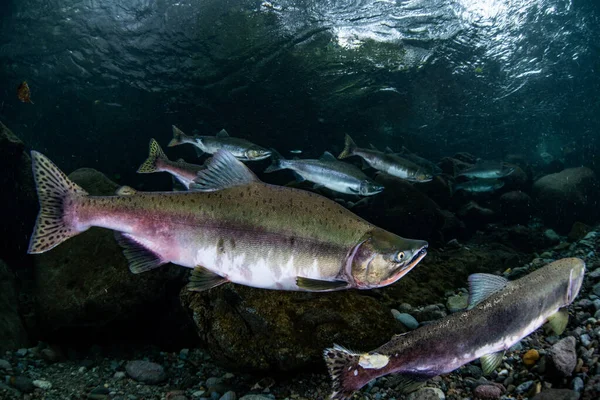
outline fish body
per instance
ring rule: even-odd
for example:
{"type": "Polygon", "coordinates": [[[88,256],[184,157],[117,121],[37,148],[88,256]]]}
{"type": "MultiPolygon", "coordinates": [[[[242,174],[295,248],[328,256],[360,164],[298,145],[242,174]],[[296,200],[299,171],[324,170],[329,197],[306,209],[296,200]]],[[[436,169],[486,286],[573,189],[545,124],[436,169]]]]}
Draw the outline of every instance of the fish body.
{"type": "Polygon", "coordinates": [[[442,171],[440,167],[434,163],[416,154],[411,152],[405,147],[403,147],[401,152],[398,155],[420,166],[434,175],[438,175],[442,173],[442,171]]]}
{"type": "Polygon", "coordinates": [[[183,144],[192,144],[201,152],[213,154],[220,150],[225,150],[232,154],[238,159],[244,161],[256,161],[265,159],[271,156],[271,151],[252,143],[247,140],[240,138],[235,138],[230,136],[225,129],[221,130],[216,136],[188,136],[175,126],[172,126],[173,138],[168,146],[171,147],[183,144]]]}
{"type": "Polygon", "coordinates": [[[32,152],[33,167],[41,208],[30,243],[29,253],[42,253],[95,225],[116,231],[116,237],[134,273],[150,270],[169,262],[194,269],[189,288],[193,290],[203,290],[228,282],[268,289],[305,291],[328,291],[352,288],[365,289],[389,285],[411,270],[426,254],[427,242],[402,238],[372,225],[329,199],[306,191],[266,184],[258,180],[248,168],[227,151],[219,150],[207,163],[187,192],[137,192],[132,189],[121,190],[114,196],[91,196],[71,181],[48,159],[39,153],[32,152]]]}
{"type": "Polygon", "coordinates": [[[330,152],[325,152],[320,159],[290,160],[285,159],[276,153],[272,154],[273,164],[264,171],[267,173],[283,169],[289,169],[295,172],[299,176],[301,180],[306,180],[328,188],[336,192],[366,196],[374,195],[382,191],[384,187],[368,177],[358,168],[353,165],[338,161],[330,152]]]}
{"type": "Polygon", "coordinates": [[[182,160],[175,161],[169,160],[157,142],[152,138],[149,145],[149,156],[145,162],[140,166],[137,172],[142,173],[169,172],[169,173],[188,189],[197,177],[198,172],[204,169],[204,166],[188,163],[182,160]]]}
{"type": "Polygon", "coordinates": [[[429,171],[410,161],[395,154],[388,154],[374,149],[358,148],[349,135],[345,136],[345,148],[337,158],[342,159],[354,155],[361,157],[367,164],[378,170],[399,178],[413,182],[427,182],[432,180],[433,176],[429,171]]]}
{"type": "Polygon", "coordinates": [[[396,335],[387,344],[367,353],[354,353],[339,346],[325,350],[324,356],[333,380],[334,393],[331,399],[348,399],[356,391],[375,378],[393,373],[399,374],[410,380],[425,380],[438,375],[448,373],[478,358],[482,358],[483,369],[488,373],[492,371],[501,363],[503,352],[550,320],[553,328],[560,330],[566,327],[566,314],[563,309],[574,301],[582,285],[585,268],[585,263],[579,258],[566,258],[551,263],[520,279],[510,282],[499,276],[484,274],[473,274],[469,279],[471,291],[469,308],[465,311],[455,313],[439,321],[402,335],[396,335]]]}
{"type": "Polygon", "coordinates": [[[453,192],[457,191],[462,190],[472,193],[482,193],[491,192],[499,189],[504,186],[504,182],[500,180],[496,179],[476,179],[474,180],[468,181],[457,184],[452,187],[453,192]]]}
{"type": "Polygon", "coordinates": [[[458,176],[465,176],[469,178],[492,179],[502,178],[508,176],[514,172],[514,168],[508,167],[502,163],[488,162],[482,162],[477,164],[472,167],[461,172],[458,176]]]}
{"type": "Polygon", "coordinates": [[[20,101],[26,103],[35,104],[31,101],[30,96],[30,89],[27,82],[25,81],[24,81],[18,86],[17,91],[17,96],[20,101]]]}

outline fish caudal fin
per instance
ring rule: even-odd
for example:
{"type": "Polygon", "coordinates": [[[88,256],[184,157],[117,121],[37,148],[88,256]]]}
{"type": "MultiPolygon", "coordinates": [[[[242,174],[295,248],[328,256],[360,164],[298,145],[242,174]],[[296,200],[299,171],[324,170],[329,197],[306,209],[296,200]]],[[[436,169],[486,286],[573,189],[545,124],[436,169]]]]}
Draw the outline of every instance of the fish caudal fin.
{"type": "Polygon", "coordinates": [[[191,139],[191,138],[178,128],[172,124],[173,139],[169,142],[168,147],[171,147],[183,144],[185,143],[185,139],[191,139]]]}
{"type": "Polygon", "coordinates": [[[354,152],[357,147],[355,143],[350,136],[346,134],[345,139],[345,146],[343,151],[341,152],[337,159],[341,159],[346,158],[354,154],[354,152]]]}
{"type": "Polygon", "coordinates": [[[369,382],[360,382],[358,370],[359,368],[360,354],[349,350],[339,345],[334,345],[334,348],[329,348],[324,350],[323,354],[332,383],[332,393],[330,397],[331,400],[341,400],[350,399],[355,391],[359,389],[369,382]]]}
{"type": "Polygon", "coordinates": [[[83,231],[73,226],[65,215],[65,208],[72,203],[75,198],[86,196],[88,193],[72,181],[51,161],[39,152],[31,151],[33,173],[40,205],[40,211],[29,243],[28,254],[35,254],[42,253],[51,249],[71,237],[83,231]]]}
{"type": "Polygon", "coordinates": [[[272,162],[270,166],[266,168],[264,172],[268,173],[280,170],[285,168],[283,165],[283,161],[285,161],[285,158],[278,152],[274,149],[271,149],[271,158],[272,162]]]}
{"type": "Polygon", "coordinates": [[[158,172],[159,168],[157,164],[160,160],[169,160],[155,139],[151,139],[149,145],[149,155],[142,165],[138,168],[137,173],[151,173],[158,172]]]}

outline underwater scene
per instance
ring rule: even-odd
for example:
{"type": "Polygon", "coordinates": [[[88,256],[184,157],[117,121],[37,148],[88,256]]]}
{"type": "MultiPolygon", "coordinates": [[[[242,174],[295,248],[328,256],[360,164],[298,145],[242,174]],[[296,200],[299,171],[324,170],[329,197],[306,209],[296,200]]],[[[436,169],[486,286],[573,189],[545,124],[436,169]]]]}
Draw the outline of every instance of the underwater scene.
{"type": "Polygon", "coordinates": [[[600,398],[600,254],[600,1],[589,0],[1,0],[0,15],[0,400],[436,400],[481,399],[590,400],[600,398]]]}

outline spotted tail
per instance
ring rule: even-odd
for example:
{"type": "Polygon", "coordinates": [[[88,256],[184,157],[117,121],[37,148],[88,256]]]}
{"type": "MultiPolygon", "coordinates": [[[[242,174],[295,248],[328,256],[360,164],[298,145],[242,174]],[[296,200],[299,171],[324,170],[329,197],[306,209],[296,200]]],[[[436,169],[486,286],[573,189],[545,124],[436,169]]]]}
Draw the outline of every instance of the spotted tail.
{"type": "Polygon", "coordinates": [[[78,234],[82,231],[77,229],[65,212],[66,208],[72,205],[75,199],[89,195],[86,191],[74,183],[51,161],[39,152],[31,151],[33,173],[40,205],[40,211],[30,241],[28,252],[30,254],[42,253],[51,249],[69,238],[78,234]]]}
{"type": "Polygon", "coordinates": [[[155,139],[151,139],[149,146],[149,155],[142,165],[138,168],[137,173],[153,173],[159,171],[159,167],[158,163],[163,160],[168,161],[167,157],[155,139]]]}
{"type": "Polygon", "coordinates": [[[362,376],[358,371],[363,369],[359,367],[360,354],[349,350],[339,345],[336,345],[332,348],[325,349],[323,354],[332,382],[332,393],[330,397],[331,400],[343,400],[350,399],[355,391],[365,385],[369,381],[363,382],[362,376]]]}

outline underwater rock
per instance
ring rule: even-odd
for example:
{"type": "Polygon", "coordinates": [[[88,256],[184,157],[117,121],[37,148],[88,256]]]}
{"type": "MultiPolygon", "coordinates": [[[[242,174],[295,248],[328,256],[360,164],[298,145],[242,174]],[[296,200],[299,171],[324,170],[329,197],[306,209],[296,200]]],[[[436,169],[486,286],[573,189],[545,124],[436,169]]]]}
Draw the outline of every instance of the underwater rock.
{"type": "Polygon", "coordinates": [[[445,395],[441,389],[432,387],[425,387],[418,390],[407,395],[406,398],[408,400],[445,400],[445,395]]]}
{"type": "Polygon", "coordinates": [[[574,337],[570,336],[561,340],[552,346],[548,353],[549,358],[548,369],[548,373],[560,377],[566,377],[571,375],[575,368],[577,363],[576,340],[574,337]]]}
{"type": "Polygon", "coordinates": [[[463,310],[467,308],[468,304],[469,295],[466,293],[462,293],[460,294],[454,295],[448,298],[446,304],[447,309],[452,313],[457,312],[463,310]]]}
{"type": "MultiPolygon", "coordinates": [[[[150,316],[153,312],[156,325],[161,326],[156,315],[157,310],[164,310],[167,304],[167,287],[176,282],[186,269],[175,266],[167,266],[140,274],[132,274],[129,270],[126,260],[115,240],[112,231],[99,228],[93,228],[68,240],[50,251],[35,256],[36,277],[35,296],[37,304],[40,334],[48,341],[64,341],[68,332],[73,332],[74,340],[90,341],[128,334],[134,328],[141,329],[143,317],[151,320],[150,316]],[[127,323],[130,329],[101,329],[111,322],[127,323]]],[[[118,186],[96,170],[85,168],[70,174],[71,179],[93,195],[113,195],[118,186]]],[[[161,327],[176,335],[182,323],[175,328],[161,327]]]]}
{"type": "Polygon", "coordinates": [[[547,175],[537,180],[533,186],[533,194],[543,219],[546,224],[561,233],[567,233],[576,221],[592,225],[598,218],[598,203],[599,183],[593,171],[585,167],[566,169],[558,173],[547,175]]]}
{"type": "Polygon", "coordinates": [[[31,159],[25,151],[25,144],[14,135],[12,131],[0,122],[0,188],[0,217],[2,222],[0,226],[0,257],[12,265],[12,259],[22,259],[26,254],[29,239],[35,220],[38,208],[31,166],[31,159]]]}
{"type": "Polygon", "coordinates": [[[28,346],[27,334],[18,313],[18,305],[17,293],[14,274],[2,260],[0,260],[0,355],[6,351],[28,346]]]}
{"type": "Polygon", "coordinates": [[[507,176],[502,178],[502,180],[505,184],[502,190],[508,190],[529,191],[531,184],[530,179],[528,175],[522,168],[517,165],[505,163],[506,167],[513,168],[513,172],[507,176]]]}
{"type": "Polygon", "coordinates": [[[464,222],[466,226],[473,228],[478,228],[486,224],[497,220],[498,215],[492,210],[488,208],[480,206],[476,201],[470,201],[461,207],[457,213],[458,217],[464,222]]]}
{"type": "Polygon", "coordinates": [[[142,360],[135,360],[127,363],[125,367],[127,374],[136,381],[151,384],[156,384],[166,380],[166,374],[163,367],[159,364],[142,360]]]}
{"type": "Polygon", "coordinates": [[[511,223],[526,224],[532,216],[533,212],[533,201],[529,195],[519,190],[520,191],[514,191],[508,192],[502,195],[499,200],[500,202],[500,209],[503,220],[507,223],[511,223]]]}
{"type": "Polygon", "coordinates": [[[443,221],[439,231],[442,237],[442,243],[447,243],[451,241],[451,240],[462,239],[466,237],[467,231],[464,222],[459,219],[455,214],[450,211],[446,210],[440,210],[439,213],[441,220],[443,221]]]}
{"type": "Polygon", "coordinates": [[[591,230],[592,232],[592,228],[582,222],[576,221],[572,226],[570,231],[568,235],[568,239],[573,242],[583,239],[591,230]]]}
{"type": "Polygon", "coordinates": [[[354,291],[323,293],[290,292],[259,289],[235,284],[226,284],[204,292],[190,292],[184,288],[181,292],[181,302],[191,312],[199,336],[207,344],[207,348],[216,362],[232,370],[249,370],[255,372],[272,370],[291,371],[314,365],[322,366],[322,350],[334,343],[358,349],[366,349],[383,344],[394,334],[403,331],[400,323],[390,316],[390,310],[373,298],[354,291]]]}
{"type": "Polygon", "coordinates": [[[492,400],[499,399],[503,393],[503,389],[497,385],[489,384],[483,384],[485,385],[480,385],[476,387],[473,393],[476,399],[488,400],[492,400]]]}
{"type": "Polygon", "coordinates": [[[581,397],[577,392],[567,389],[558,389],[548,388],[537,394],[531,400],[577,400],[581,397]]]}

